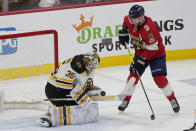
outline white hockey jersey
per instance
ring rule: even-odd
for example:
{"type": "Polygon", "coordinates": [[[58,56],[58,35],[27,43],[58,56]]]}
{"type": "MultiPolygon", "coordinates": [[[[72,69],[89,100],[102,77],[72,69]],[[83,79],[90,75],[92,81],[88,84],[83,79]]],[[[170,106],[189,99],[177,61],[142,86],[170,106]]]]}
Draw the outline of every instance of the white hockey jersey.
{"type": "MultiPolygon", "coordinates": [[[[94,86],[93,85],[93,78],[94,70],[89,74],[88,75],[84,69],[83,69],[79,71],[74,70],[72,64],[74,56],[73,58],[67,60],[62,63],[49,77],[48,82],[54,86],[60,88],[68,90],[70,90],[70,96],[80,105],[82,105],[86,103],[91,100],[88,95],[87,92],[86,87],[90,85],[94,86]]],[[[84,68],[80,62],[80,61],[73,62],[77,63],[79,67],[84,68]]]]}

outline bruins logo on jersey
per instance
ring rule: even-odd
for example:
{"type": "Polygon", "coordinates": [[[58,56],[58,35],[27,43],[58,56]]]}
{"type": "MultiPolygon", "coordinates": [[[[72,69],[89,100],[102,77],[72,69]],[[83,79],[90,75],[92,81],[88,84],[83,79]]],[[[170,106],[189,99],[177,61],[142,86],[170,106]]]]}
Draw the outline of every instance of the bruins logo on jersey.
{"type": "Polygon", "coordinates": [[[84,90],[88,89],[93,88],[93,82],[92,78],[88,78],[84,86],[84,90]]]}

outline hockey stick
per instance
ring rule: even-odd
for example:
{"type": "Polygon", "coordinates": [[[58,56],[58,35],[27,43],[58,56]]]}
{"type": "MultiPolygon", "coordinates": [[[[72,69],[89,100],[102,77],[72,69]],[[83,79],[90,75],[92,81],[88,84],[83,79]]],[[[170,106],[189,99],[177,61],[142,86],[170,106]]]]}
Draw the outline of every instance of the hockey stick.
{"type": "MultiPolygon", "coordinates": [[[[137,70],[136,71],[137,75],[139,76],[139,80],[141,84],[142,88],[144,92],[149,105],[152,113],[151,118],[151,120],[154,120],[155,119],[155,115],[150,102],[148,98],[147,94],[143,85],[143,83],[137,70]]],[[[134,61],[129,48],[128,45],[128,43],[125,43],[125,45],[128,50],[129,55],[134,65],[134,61]]]]}
{"type": "MultiPolygon", "coordinates": [[[[126,96],[122,95],[112,95],[110,96],[93,96],[90,98],[94,101],[119,101],[124,100],[122,99],[126,96]]],[[[75,99],[70,98],[52,98],[50,99],[44,99],[44,101],[71,101],[75,99]]]]}

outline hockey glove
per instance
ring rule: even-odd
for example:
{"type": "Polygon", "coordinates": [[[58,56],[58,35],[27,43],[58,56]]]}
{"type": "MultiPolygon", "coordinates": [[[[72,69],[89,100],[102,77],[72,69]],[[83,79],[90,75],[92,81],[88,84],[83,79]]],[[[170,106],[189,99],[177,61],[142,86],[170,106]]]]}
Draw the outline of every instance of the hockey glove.
{"type": "Polygon", "coordinates": [[[141,75],[143,71],[144,70],[147,63],[146,59],[145,58],[141,56],[141,57],[136,60],[134,64],[131,64],[130,69],[129,70],[134,73],[138,73],[137,72],[141,75]]]}
{"type": "Polygon", "coordinates": [[[133,64],[131,64],[129,70],[131,71],[129,72],[136,73],[136,69],[133,64]]]}
{"type": "Polygon", "coordinates": [[[147,63],[145,58],[142,56],[134,63],[134,68],[135,66],[136,70],[140,70],[144,68],[145,64],[147,63]]]}
{"type": "Polygon", "coordinates": [[[135,49],[139,49],[138,50],[143,48],[143,46],[144,42],[137,40],[136,40],[132,38],[131,39],[131,43],[135,49]]]}
{"type": "Polygon", "coordinates": [[[122,30],[119,30],[119,41],[124,47],[125,45],[125,43],[129,43],[129,38],[130,40],[129,35],[129,33],[127,28],[123,27],[122,30]]]}

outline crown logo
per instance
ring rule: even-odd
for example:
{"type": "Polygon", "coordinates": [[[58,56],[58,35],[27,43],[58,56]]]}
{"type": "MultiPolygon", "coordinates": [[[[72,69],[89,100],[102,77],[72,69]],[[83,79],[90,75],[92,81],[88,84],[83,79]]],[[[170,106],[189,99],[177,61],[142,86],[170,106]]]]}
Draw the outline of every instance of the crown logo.
{"type": "Polygon", "coordinates": [[[72,25],[76,30],[79,34],[80,30],[84,29],[86,27],[92,27],[92,24],[94,16],[90,17],[90,21],[85,21],[87,22],[84,21],[85,17],[81,14],[80,18],[81,22],[81,23],[77,28],[76,24],[72,25]]]}

